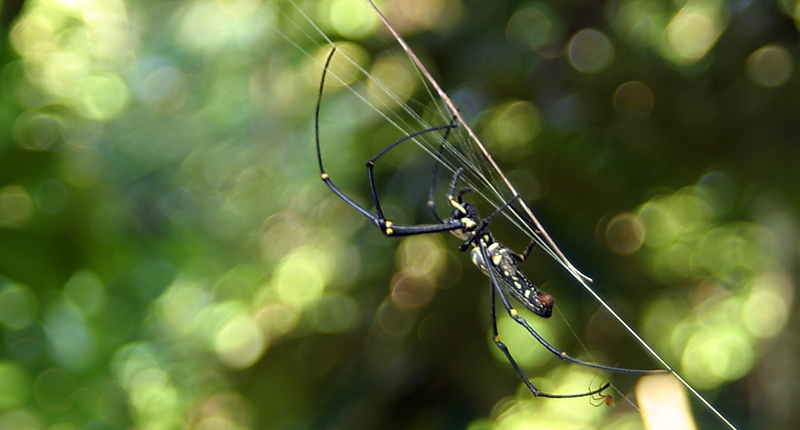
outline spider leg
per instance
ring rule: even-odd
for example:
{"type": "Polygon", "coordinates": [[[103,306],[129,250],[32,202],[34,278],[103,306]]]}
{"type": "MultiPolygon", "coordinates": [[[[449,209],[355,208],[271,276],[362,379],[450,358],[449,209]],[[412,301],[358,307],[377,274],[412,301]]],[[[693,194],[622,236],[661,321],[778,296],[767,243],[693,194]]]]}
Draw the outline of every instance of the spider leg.
{"type": "MultiPolygon", "coordinates": [[[[401,143],[408,141],[418,136],[428,133],[445,129],[447,134],[453,128],[457,127],[457,125],[447,124],[449,125],[443,125],[431,127],[408,135],[392,143],[378,153],[368,161],[366,165],[372,197],[378,214],[378,218],[385,219],[379,200],[375,184],[373,171],[375,162],[390,150],[401,143]]],[[[442,219],[437,216],[441,222],[445,222],[442,219]]]]}
{"type": "Polygon", "coordinates": [[[536,244],[535,240],[532,240],[531,242],[522,254],[514,253],[516,252],[512,252],[509,254],[518,261],[520,262],[524,262],[528,257],[536,244]]]}
{"type": "MultiPolygon", "coordinates": [[[[496,307],[495,295],[499,292],[501,299],[505,300],[496,277],[493,270],[489,270],[491,281],[491,315],[493,335],[493,339],[498,348],[501,350],[520,378],[533,395],[537,397],[556,398],[572,398],[599,395],[611,385],[608,382],[597,389],[582,393],[566,394],[552,394],[543,392],[534,386],[530,381],[516,362],[505,344],[501,341],[497,325],[496,307]]],[[[481,240],[479,245],[485,261],[490,261],[485,243],[481,240]]]]}
{"type": "MultiPolygon", "coordinates": [[[[519,315],[518,311],[512,307],[500,284],[497,280],[494,270],[489,270],[492,279],[492,283],[510,317],[524,327],[535,339],[552,353],[563,360],[588,367],[603,370],[621,373],[638,374],[666,374],[672,371],[668,369],[658,369],[652,370],[623,368],[612,366],[607,366],[586,362],[570,356],[564,351],[559,350],[542,337],[539,333],[535,331],[525,319],[519,315]]],[[[485,251],[486,245],[480,240],[481,251],[483,252],[484,258],[488,258],[488,255],[485,251]]]]}
{"type": "Polygon", "coordinates": [[[462,213],[466,213],[462,205],[463,203],[463,195],[476,190],[471,187],[467,187],[462,189],[457,192],[456,191],[458,184],[465,169],[463,167],[457,169],[454,174],[453,178],[451,182],[451,187],[449,192],[447,196],[450,203],[452,207],[459,209],[462,213]]]}
{"type": "Polygon", "coordinates": [[[366,217],[377,226],[388,236],[404,236],[433,233],[457,230],[466,227],[461,220],[450,220],[437,224],[408,226],[404,225],[396,225],[385,219],[379,203],[372,173],[372,164],[390,149],[399,144],[422,134],[444,129],[451,129],[457,125],[446,125],[434,127],[411,134],[393,143],[381,151],[367,163],[371,191],[378,214],[373,214],[349,197],[334,184],[325,170],[323,164],[320,146],[320,136],[319,121],[322,97],[325,79],[332,58],[336,50],[335,46],[328,55],[322,74],[315,112],[315,141],[321,178],[332,191],[341,199],[350,206],[366,217]]]}
{"type": "MultiPolygon", "coordinates": [[[[444,221],[439,215],[435,208],[435,202],[434,198],[436,181],[439,165],[442,158],[443,150],[448,139],[452,128],[448,128],[445,132],[438,150],[432,176],[431,185],[429,192],[429,198],[427,202],[427,206],[436,219],[443,223],[444,221]]],[[[451,119],[450,124],[455,129],[457,117],[453,116],[451,119]]]]}
{"type": "Polygon", "coordinates": [[[468,214],[466,210],[462,205],[461,199],[456,200],[456,189],[464,170],[464,168],[462,167],[456,170],[451,181],[450,190],[447,195],[448,200],[451,206],[457,209],[464,214],[468,214]]]}

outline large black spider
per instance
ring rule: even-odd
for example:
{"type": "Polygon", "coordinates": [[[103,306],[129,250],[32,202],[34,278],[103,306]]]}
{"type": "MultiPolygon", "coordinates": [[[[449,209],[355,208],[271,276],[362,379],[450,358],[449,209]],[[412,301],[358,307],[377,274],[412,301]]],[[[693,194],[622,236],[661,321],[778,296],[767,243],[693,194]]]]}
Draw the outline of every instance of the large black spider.
{"type": "MultiPolygon", "coordinates": [[[[434,209],[432,184],[428,207],[438,220],[439,224],[413,225],[398,225],[386,219],[378,197],[373,174],[374,163],[395,146],[421,135],[444,130],[440,153],[452,129],[459,127],[453,118],[450,124],[431,127],[408,135],[387,146],[368,161],[366,165],[371,193],[377,214],[372,213],[350,198],[333,183],[323,166],[320,145],[319,115],[325,79],[332,58],[336,50],[334,46],[327,58],[321,79],[315,114],[315,139],[321,178],[334,193],[350,206],[366,217],[388,237],[397,237],[445,232],[451,232],[464,241],[459,248],[463,253],[470,248],[472,262],[491,279],[491,317],[494,340],[523,382],[534,396],[553,398],[569,398],[600,395],[611,384],[607,382],[597,389],[581,393],[565,394],[544,393],[533,385],[516,362],[501,339],[498,330],[494,297],[499,296],[502,303],[511,318],[521,325],[539,342],[551,352],[563,360],[592,368],[608,371],[635,374],[669,373],[669,370],[651,370],[631,369],[600,365],[579,360],[556,348],[541,336],[512,306],[507,297],[509,295],[538,316],[545,318],[551,317],[554,302],[553,297],[538,289],[521,271],[518,264],[526,259],[534,245],[533,241],[520,255],[494,239],[488,228],[490,220],[511,206],[519,196],[514,196],[488,217],[481,219],[475,205],[462,199],[472,188],[457,189],[464,169],[456,169],[446,198],[453,210],[449,218],[443,220],[434,209]]],[[[434,170],[434,183],[437,164],[434,170]]],[[[604,394],[605,399],[611,398],[604,394]]]]}

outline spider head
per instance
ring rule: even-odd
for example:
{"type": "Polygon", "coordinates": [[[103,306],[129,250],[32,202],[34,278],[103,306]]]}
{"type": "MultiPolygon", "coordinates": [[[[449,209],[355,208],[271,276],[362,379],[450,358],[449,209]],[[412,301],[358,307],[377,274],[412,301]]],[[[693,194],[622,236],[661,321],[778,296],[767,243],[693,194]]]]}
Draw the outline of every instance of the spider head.
{"type": "Polygon", "coordinates": [[[477,208],[473,204],[466,202],[459,202],[461,206],[454,209],[450,219],[463,221],[468,231],[473,230],[480,222],[480,217],[477,208]]]}

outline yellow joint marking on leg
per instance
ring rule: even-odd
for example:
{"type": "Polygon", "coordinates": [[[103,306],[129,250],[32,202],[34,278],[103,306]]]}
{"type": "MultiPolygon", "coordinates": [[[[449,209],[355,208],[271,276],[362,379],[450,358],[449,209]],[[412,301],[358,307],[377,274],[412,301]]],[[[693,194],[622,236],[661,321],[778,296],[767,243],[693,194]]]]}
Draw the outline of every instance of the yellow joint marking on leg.
{"type": "Polygon", "coordinates": [[[322,173],[321,175],[321,179],[324,180],[325,180],[329,179],[329,175],[326,173],[322,173]]]}
{"type": "Polygon", "coordinates": [[[465,226],[465,228],[470,229],[474,228],[477,225],[472,219],[465,217],[460,220],[465,226]]]}
{"type": "Polygon", "coordinates": [[[568,357],[567,353],[565,352],[561,352],[560,355],[562,357],[568,357]]]}
{"type": "Polygon", "coordinates": [[[457,209],[464,214],[467,214],[467,210],[459,203],[456,201],[452,195],[449,195],[448,198],[450,205],[457,209]]]}
{"type": "Polygon", "coordinates": [[[500,342],[500,336],[499,334],[495,336],[494,339],[495,342],[500,342]]]}
{"type": "Polygon", "coordinates": [[[385,233],[388,237],[388,235],[392,235],[394,231],[392,231],[394,230],[390,227],[394,224],[390,221],[385,221],[384,226],[385,224],[385,233]]]}
{"type": "Polygon", "coordinates": [[[512,309],[509,310],[509,314],[513,317],[517,317],[519,315],[517,310],[512,308],[512,309]]]}

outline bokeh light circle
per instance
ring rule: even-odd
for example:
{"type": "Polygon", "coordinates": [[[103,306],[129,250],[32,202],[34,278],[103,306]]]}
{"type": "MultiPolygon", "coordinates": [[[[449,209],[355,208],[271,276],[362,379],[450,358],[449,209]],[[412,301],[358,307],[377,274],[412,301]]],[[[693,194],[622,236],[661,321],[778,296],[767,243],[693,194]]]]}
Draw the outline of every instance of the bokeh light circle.
{"type": "Polygon", "coordinates": [[[29,288],[23,285],[15,284],[6,284],[0,288],[0,322],[5,328],[13,330],[22,330],[28,327],[34,322],[38,305],[37,297],[29,288]]]}
{"type": "Polygon", "coordinates": [[[120,115],[127,106],[130,99],[130,94],[127,85],[119,75],[112,73],[104,73],[88,77],[83,84],[78,101],[79,108],[83,115],[88,118],[105,121],[110,120],[120,115]]]}
{"type": "Polygon", "coordinates": [[[84,312],[88,314],[92,314],[98,311],[102,305],[106,297],[105,289],[101,279],[94,273],[90,271],[78,271],[68,280],[64,287],[64,294],[69,298],[72,303],[84,312]]]}
{"type": "Polygon", "coordinates": [[[336,292],[331,292],[323,295],[317,303],[313,311],[307,314],[307,319],[314,329],[322,333],[344,333],[354,328],[359,321],[359,310],[358,303],[350,296],[336,292]]]}
{"type": "Polygon", "coordinates": [[[446,259],[447,253],[441,240],[440,237],[432,235],[418,235],[409,237],[404,239],[397,251],[400,267],[404,270],[405,274],[414,278],[423,278],[427,283],[434,284],[446,268],[446,259]]]}
{"type": "MultiPolygon", "coordinates": [[[[523,368],[534,368],[545,364],[549,359],[553,358],[553,354],[546,349],[533,339],[528,331],[508,315],[504,314],[498,316],[497,321],[498,330],[502,341],[512,353],[515,361],[523,368]]],[[[551,341],[557,338],[557,332],[552,325],[544,324],[536,325],[536,330],[542,337],[551,341]]],[[[493,339],[493,335],[490,329],[489,336],[489,346],[493,355],[498,361],[506,363],[507,359],[503,353],[496,345],[493,339]]]]}
{"type": "Polygon", "coordinates": [[[315,303],[322,296],[324,285],[324,280],[318,263],[313,260],[303,258],[303,252],[296,255],[285,259],[278,267],[275,281],[276,281],[278,297],[287,305],[296,310],[301,310],[315,303]]]}
{"type": "Polygon", "coordinates": [[[264,306],[258,310],[255,316],[255,320],[266,337],[271,340],[279,338],[288,333],[296,327],[299,321],[297,313],[289,307],[280,303],[275,303],[264,306]]]}
{"type": "Polygon", "coordinates": [[[418,309],[423,307],[431,301],[435,293],[435,286],[428,281],[423,277],[418,277],[411,275],[406,272],[400,272],[393,278],[392,283],[391,297],[396,306],[401,309],[418,309]]]}
{"type": "Polygon", "coordinates": [[[261,0],[215,0],[221,11],[232,17],[245,17],[254,13],[261,4],[261,0]]]}
{"type": "Polygon", "coordinates": [[[21,406],[26,402],[30,394],[30,383],[28,374],[24,367],[18,363],[11,361],[2,361],[0,364],[0,411],[15,408],[21,406]]]}
{"type": "MultiPolygon", "coordinates": [[[[328,77],[326,80],[326,86],[339,87],[344,87],[353,83],[363,74],[362,69],[368,66],[370,59],[369,54],[364,48],[357,44],[350,42],[337,42],[335,45],[336,49],[336,53],[331,59],[328,70],[328,77]]],[[[330,54],[331,46],[326,46],[318,52],[313,63],[314,68],[312,73],[309,76],[309,80],[315,87],[318,83],[317,80],[320,73],[319,64],[324,64],[330,54]]]]}
{"type": "Polygon", "coordinates": [[[645,236],[645,229],[643,224],[639,218],[633,214],[629,213],[624,213],[616,216],[610,221],[605,230],[605,236],[606,242],[610,249],[614,252],[621,255],[629,255],[634,253],[641,247],[644,242],[645,236]]]}
{"type": "Polygon", "coordinates": [[[27,191],[23,187],[16,185],[10,185],[0,189],[0,228],[21,228],[27,223],[33,214],[34,210],[33,200],[27,191]]]}
{"type": "Polygon", "coordinates": [[[33,387],[35,397],[41,407],[46,410],[54,412],[63,412],[70,408],[76,399],[77,389],[76,382],[73,376],[65,370],[60,368],[51,368],[43,372],[37,377],[33,387]]]}
{"type": "Polygon", "coordinates": [[[178,111],[185,103],[189,90],[189,85],[187,77],[183,72],[171,67],[160,67],[153,71],[146,77],[141,89],[141,95],[144,100],[154,111],[162,113],[173,113],[178,111]]]}
{"type": "Polygon", "coordinates": [[[778,335],[783,330],[789,319],[795,293],[794,286],[791,279],[785,274],[778,272],[771,272],[763,275],[754,280],[749,293],[742,306],[742,314],[747,316],[743,320],[744,325],[749,334],[755,338],[768,339],[778,335]]]}
{"type": "Polygon", "coordinates": [[[753,83],[759,86],[769,88],[780,86],[786,82],[792,75],[794,68],[792,59],[786,48],[776,45],[766,45],[753,52],[748,58],[746,62],[746,69],[747,75],[753,83]]]}
{"type": "MultiPolygon", "coordinates": [[[[393,3],[394,10],[390,19],[396,30],[403,34],[412,34],[424,30],[436,32],[446,32],[458,23],[463,16],[461,0],[405,0],[393,3]]],[[[383,9],[381,2],[376,2],[379,8],[383,9]]]]}
{"type": "Polygon", "coordinates": [[[410,312],[399,309],[390,298],[386,298],[379,307],[376,313],[376,322],[383,332],[391,336],[403,336],[409,333],[414,326],[415,320],[413,316],[410,312]]]}
{"type": "Polygon", "coordinates": [[[710,389],[718,386],[726,381],[738,379],[750,370],[754,362],[754,352],[751,345],[737,331],[731,331],[726,334],[705,329],[699,331],[690,337],[683,352],[681,362],[685,377],[694,385],[699,388],[710,389]]]}
{"type": "Polygon", "coordinates": [[[589,28],[581,30],[574,34],[567,46],[567,57],[571,65],[577,70],[586,73],[597,73],[607,68],[613,60],[615,54],[614,47],[609,38],[602,32],[598,30],[589,28]]]}
{"type": "Polygon", "coordinates": [[[225,323],[218,331],[214,339],[214,350],[221,361],[228,366],[235,369],[242,369],[250,366],[262,355],[265,349],[265,343],[262,333],[250,316],[244,313],[240,313],[225,323]]]}
{"type": "Polygon", "coordinates": [[[533,103],[526,101],[512,101],[501,104],[492,110],[488,119],[485,135],[491,151],[501,157],[512,157],[516,160],[524,156],[532,150],[531,144],[543,129],[543,123],[539,111],[533,103]]]}
{"type": "Polygon", "coordinates": [[[65,185],[60,181],[56,180],[46,180],[39,184],[36,189],[33,197],[38,209],[45,213],[53,215],[60,213],[65,209],[69,201],[69,191],[65,185]]]}
{"type": "Polygon", "coordinates": [[[556,31],[556,24],[554,21],[552,12],[548,6],[544,4],[539,4],[531,6],[523,7],[513,14],[506,27],[506,36],[510,44],[516,48],[522,50],[528,50],[537,51],[550,45],[553,41],[556,31]]]}
{"type": "Polygon", "coordinates": [[[59,141],[61,137],[61,119],[54,115],[46,113],[27,113],[19,116],[14,125],[14,131],[15,143],[22,148],[37,151],[52,149],[59,141]]]}
{"type": "Polygon", "coordinates": [[[615,91],[612,97],[612,104],[616,113],[624,118],[631,119],[641,119],[647,117],[652,112],[654,105],[654,95],[648,86],[638,81],[631,81],[621,84],[615,91]]]}
{"type": "Polygon", "coordinates": [[[104,421],[114,424],[124,424],[128,419],[128,402],[129,398],[127,393],[123,387],[116,381],[109,381],[99,388],[96,407],[97,413],[104,421]]]}
{"type": "Polygon", "coordinates": [[[377,27],[380,22],[378,17],[365,1],[354,0],[331,0],[329,6],[329,19],[332,26],[336,32],[345,37],[353,39],[357,39],[365,37],[371,34],[377,27]]]}
{"type": "Polygon", "coordinates": [[[662,44],[664,55],[676,63],[681,64],[692,64],[704,58],[715,44],[727,25],[725,7],[722,2],[715,0],[707,1],[689,0],[678,12],[669,23],[663,33],[662,44]]]}
{"type": "Polygon", "coordinates": [[[700,191],[703,192],[704,199],[709,205],[715,215],[723,215],[733,208],[738,195],[736,183],[732,177],[723,171],[711,171],[698,180],[697,184],[702,187],[700,191]]]}
{"type": "Polygon", "coordinates": [[[369,72],[372,77],[367,83],[368,99],[380,109],[389,110],[407,102],[412,96],[418,85],[416,73],[413,67],[408,61],[408,57],[403,54],[398,53],[379,58],[373,65],[369,72]]]}

